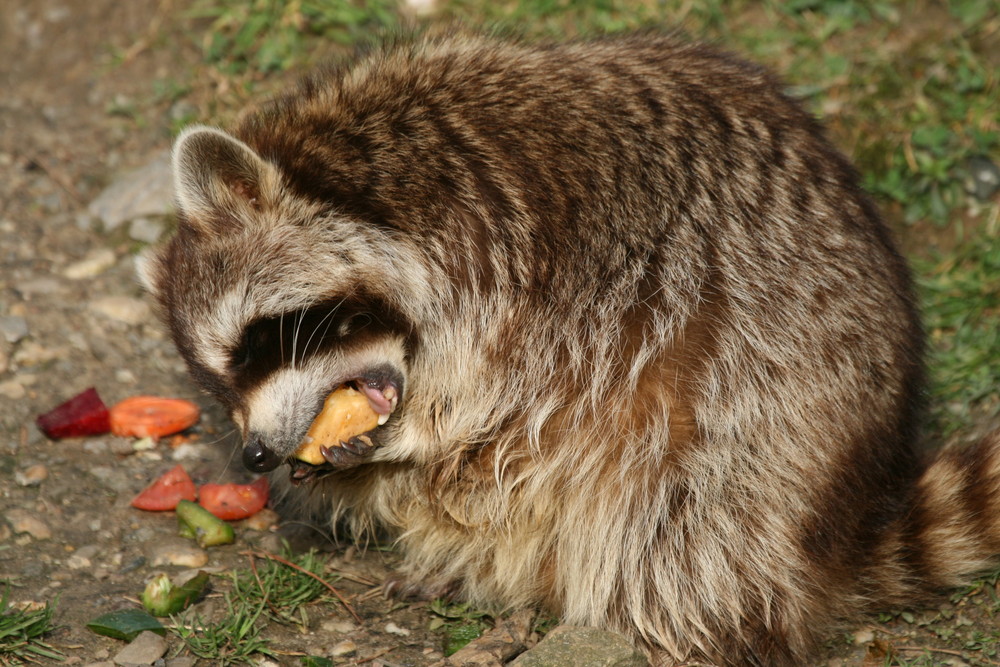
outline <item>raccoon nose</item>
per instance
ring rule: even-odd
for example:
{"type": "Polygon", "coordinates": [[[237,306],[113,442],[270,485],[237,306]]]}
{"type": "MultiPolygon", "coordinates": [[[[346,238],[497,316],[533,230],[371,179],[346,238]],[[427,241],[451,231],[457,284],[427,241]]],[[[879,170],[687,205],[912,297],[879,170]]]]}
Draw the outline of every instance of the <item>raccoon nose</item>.
{"type": "Polygon", "coordinates": [[[279,466],[282,461],[273,451],[265,446],[259,434],[251,433],[248,436],[243,448],[242,459],[244,466],[249,470],[260,473],[273,470],[279,466]]]}

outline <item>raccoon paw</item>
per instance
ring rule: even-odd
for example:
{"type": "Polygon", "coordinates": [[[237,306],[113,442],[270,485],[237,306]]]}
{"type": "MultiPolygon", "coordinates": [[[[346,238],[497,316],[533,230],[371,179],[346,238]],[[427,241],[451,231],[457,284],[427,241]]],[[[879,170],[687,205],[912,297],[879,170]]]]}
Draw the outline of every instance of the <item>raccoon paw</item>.
{"type": "Polygon", "coordinates": [[[443,579],[417,580],[402,574],[392,574],[383,582],[382,589],[384,597],[390,599],[429,601],[438,599],[451,600],[456,596],[460,588],[459,582],[455,580],[443,579]]]}
{"type": "Polygon", "coordinates": [[[325,460],[336,469],[343,469],[357,466],[368,462],[371,454],[379,445],[372,430],[353,437],[346,441],[340,443],[340,446],[328,447],[322,447],[321,452],[325,460]]]}

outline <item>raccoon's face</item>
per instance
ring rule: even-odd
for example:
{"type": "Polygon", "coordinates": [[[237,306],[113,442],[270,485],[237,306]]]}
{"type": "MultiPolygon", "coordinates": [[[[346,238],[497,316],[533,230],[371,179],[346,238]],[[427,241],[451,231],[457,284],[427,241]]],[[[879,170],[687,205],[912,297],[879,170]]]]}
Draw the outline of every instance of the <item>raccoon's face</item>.
{"type": "MultiPolygon", "coordinates": [[[[384,238],[385,232],[347,219],[322,205],[302,200],[287,191],[277,170],[246,145],[219,130],[193,127],[178,138],[173,156],[180,224],[172,241],[139,261],[140,278],[160,303],[175,342],[196,381],[226,406],[244,436],[243,462],[249,469],[260,472],[272,470],[293,455],[330,392],[346,383],[364,394],[379,417],[378,444],[391,442],[398,428],[409,382],[408,364],[415,345],[421,299],[405,286],[426,283],[404,240],[384,238]]],[[[392,456],[375,445],[373,432],[362,440],[323,452],[328,462],[318,467],[293,465],[293,481],[301,482],[327,470],[392,456]]]]}

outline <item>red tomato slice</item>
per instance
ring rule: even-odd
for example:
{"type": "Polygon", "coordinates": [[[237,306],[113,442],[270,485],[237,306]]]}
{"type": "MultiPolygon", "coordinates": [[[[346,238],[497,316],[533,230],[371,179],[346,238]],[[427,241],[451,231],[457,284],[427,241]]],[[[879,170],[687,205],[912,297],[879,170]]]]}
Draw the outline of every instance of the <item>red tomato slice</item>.
{"type": "Polygon", "coordinates": [[[199,504],[217,517],[224,520],[237,520],[246,518],[263,509],[267,502],[269,494],[268,478],[262,477],[250,484],[204,484],[199,491],[199,504]]]}
{"type": "Polygon", "coordinates": [[[182,498],[193,502],[196,498],[196,486],[182,465],[177,465],[157,479],[130,502],[134,508],[150,511],[158,511],[173,510],[182,498]]]}

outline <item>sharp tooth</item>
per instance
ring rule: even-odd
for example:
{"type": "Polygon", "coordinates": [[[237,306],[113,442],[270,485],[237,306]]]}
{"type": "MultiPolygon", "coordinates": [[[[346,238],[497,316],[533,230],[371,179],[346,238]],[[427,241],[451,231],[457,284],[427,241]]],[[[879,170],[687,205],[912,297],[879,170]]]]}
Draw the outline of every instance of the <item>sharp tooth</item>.
{"type": "Polygon", "coordinates": [[[380,414],[378,418],[377,422],[379,426],[384,425],[388,420],[390,416],[390,414],[380,414]]]}
{"type": "Polygon", "coordinates": [[[390,385],[385,388],[383,395],[388,401],[392,402],[396,400],[396,390],[394,386],[390,385]]]}

